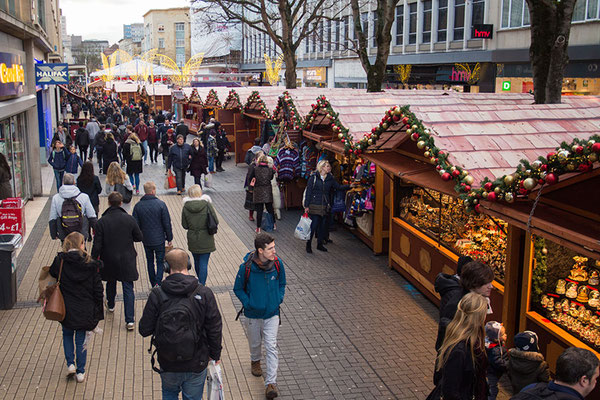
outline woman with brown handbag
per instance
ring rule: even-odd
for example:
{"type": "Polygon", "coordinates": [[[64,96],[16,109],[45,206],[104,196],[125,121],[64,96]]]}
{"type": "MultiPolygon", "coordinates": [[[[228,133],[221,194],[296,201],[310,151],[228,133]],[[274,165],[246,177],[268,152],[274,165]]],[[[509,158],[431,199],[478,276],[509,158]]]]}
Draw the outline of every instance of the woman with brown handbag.
{"type": "Polygon", "coordinates": [[[68,376],[76,375],[76,381],[82,383],[85,379],[85,368],[87,353],[84,345],[87,331],[91,331],[95,329],[99,321],[104,319],[103,300],[103,288],[99,272],[101,261],[92,260],[90,256],[85,250],[85,240],[83,235],[78,232],[73,232],[66,237],[63,243],[62,251],[55,258],[50,270],[50,275],[60,279],[60,290],[63,296],[66,311],[64,320],[61,321],[63,334],[63,346],[68,369],[68,376]]]}

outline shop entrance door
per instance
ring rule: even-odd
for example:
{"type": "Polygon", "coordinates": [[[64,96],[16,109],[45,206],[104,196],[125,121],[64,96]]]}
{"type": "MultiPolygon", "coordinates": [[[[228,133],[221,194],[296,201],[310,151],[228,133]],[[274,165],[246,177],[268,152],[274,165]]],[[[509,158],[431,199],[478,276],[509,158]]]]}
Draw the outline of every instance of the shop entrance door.
{"type": "Polygon", "coordinates": [[[13,191],[13,196],[25,199],[30,198],[30,190],[29,185],[26,155],[25,150],[26,144],[25,139],[26,135],[25,112],[0,121],[0,151],[6,159],[10,168],[12,178],[11,183],[13,191]]]}

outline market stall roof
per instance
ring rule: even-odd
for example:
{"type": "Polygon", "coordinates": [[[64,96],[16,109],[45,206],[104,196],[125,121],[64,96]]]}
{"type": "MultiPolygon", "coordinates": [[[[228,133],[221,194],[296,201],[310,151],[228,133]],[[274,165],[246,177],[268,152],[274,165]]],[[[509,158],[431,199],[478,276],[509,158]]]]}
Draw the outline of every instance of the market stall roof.
{"type": "Polygon", "coordinates": [[[94,81],[87,85],[88,88],[95,88],[99,87],[106,88],[106,83],[104,80],[100,79],[94,81]]]}
{"type": "Polygon", "coordinates": [[[217,93],[214,89],[211,88],[208,93],[204,102],[205,107],[216,108],[221,108],[222,106],[221,101],[220,103],[219,97],[217,93]]]}

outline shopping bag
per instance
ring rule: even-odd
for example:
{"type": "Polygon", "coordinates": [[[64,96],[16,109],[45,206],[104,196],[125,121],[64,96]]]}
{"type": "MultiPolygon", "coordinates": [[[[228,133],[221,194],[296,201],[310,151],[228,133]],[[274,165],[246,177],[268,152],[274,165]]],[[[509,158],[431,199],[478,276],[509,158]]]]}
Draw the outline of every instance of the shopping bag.
{"type": "Polygon", "coordinates": [[[311,226],[312,221],[306,213],[301,216],[300,220],[295,229],[294,236],[299,239],[307,242],[310,238],[311,226]]]}
{"type": "Polygon", "coordinates": [[[212,174],[209,173],[204,175],[204,184],[205,188],[212,188],[213,186],[213,180],[212,174]]]}
{"type": "Polygon", "coordinates": [[[207,400],[224,400],[224,395],[222,375],[221,369],[220,365],[217,365],[214,360],[211,360],[208,365],[207,370],[207,379],[206,383],[207,387],[207,400]]]}
{"type": "Polygon", "coordinates": [[[169,170],[166,177],[164,186],[165,190],[170,190],[168,189],[176,188],[176,179],[171,170],[169,170]]]}
{"type": "Polygon", "coordinates": [[[266,211],[263,215],[262,221],[261,228],[264,231],[269,232],[274,230],[274,217],[271,213],[267,212],[266,211]]]}

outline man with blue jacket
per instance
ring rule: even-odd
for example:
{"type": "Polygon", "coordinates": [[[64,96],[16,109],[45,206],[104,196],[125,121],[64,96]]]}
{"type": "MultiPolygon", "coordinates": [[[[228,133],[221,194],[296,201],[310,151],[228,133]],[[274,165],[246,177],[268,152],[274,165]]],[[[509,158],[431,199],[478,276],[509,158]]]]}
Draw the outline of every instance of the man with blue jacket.
{"type": "Polygon", "coordinates": [[[241,302],[246,319],[251,360],[251,373],[256,376],[262,376],[261,362],[262,346],[261,339],[263,339],[266,352],[266,365],[267,371],[265,381],[266,388],[265,392],[266,398],[271,399],[277,397],[279,393],[276,383],[278,363],[277,337],[280,318],[279,313],[279,308],[284,299],[286,282],[285,271],[283,263],[276,255],[274,239],[271,235],[261,232],[255,237],[255,251],[246,255],[237,275],[234,286],[234,292],[241,302]]]}
{"type": "Polygon", "coordinates": [[[171,221],[168,209],[165,203],[156,197],[156,185],[150,181],[144,184],[144,190],[145,194],[135,206],[132,215],[135,219],[143,234],[143,243],[147,260],[148,275],[151,287],[157,286],[162,282],[165,252],[165,239],[168,243],[166,245],[170,246],[173,239],[173,235],[171,221]],[[156,271],[154,265],[155,255],[156,257],[156,271]]]}

